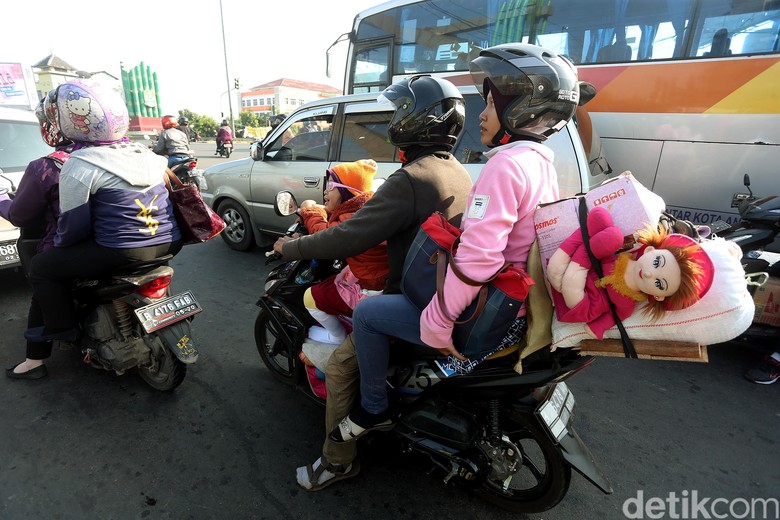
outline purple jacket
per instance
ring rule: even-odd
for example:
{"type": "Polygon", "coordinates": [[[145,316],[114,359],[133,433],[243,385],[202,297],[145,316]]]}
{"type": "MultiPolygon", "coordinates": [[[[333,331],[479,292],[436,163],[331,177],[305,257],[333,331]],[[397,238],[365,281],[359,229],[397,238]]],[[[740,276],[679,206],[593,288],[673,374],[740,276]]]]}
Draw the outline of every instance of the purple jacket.
{"type": "MultiPolygon", "coordinates": [[[[38,245],[37,251],[42,252],[52,247],[57,227],[57,220],[60,214],[59,195],[59,187],[60,167],[56,161],[47,157],[42,157],[29,163],[20,182],[19,186],[13,199],[0,201],[0,216],[8,220],[17,227],[29,227],[41,225],[45,227],[43,236],[38,245]]],[[[65,151],[65,148],[58,148],[58,151],[65,151]]]]}

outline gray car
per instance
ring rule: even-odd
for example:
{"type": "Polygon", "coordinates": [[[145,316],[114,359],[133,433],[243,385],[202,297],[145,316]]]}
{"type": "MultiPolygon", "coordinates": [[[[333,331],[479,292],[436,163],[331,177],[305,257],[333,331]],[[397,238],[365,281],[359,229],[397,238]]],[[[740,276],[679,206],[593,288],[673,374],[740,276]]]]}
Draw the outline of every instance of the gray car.
{"type": "MultiPolygon", "coordinates": [[[[254,246],[269,247],[278,236],[284,233],[296,216],[280,217],[274,212],[273,205],[277,192],[290,190],[299,202],[310,198],[322,204],[324,175],[327,169],[339,163],[372,158],[378,163],[377,179],[383,179],[399,168],[398,149],[389,143],[386,132],[392,113],[392,105],[377,102],[377,93],[352,95],[320,100],[302,106],[272,131],[263,141],[252,144],[249,157],[208,167],[204,172],[208,188],[202,193],[203,197],[228,225],[221,235],[227,245],[236,250],[247,250],[254,246]]],[[[588,161],[574,123],[569,123],[565,129],[552,137],[547,143],[555,152],[555,161],[562,197],[584,192],[607,178],[600,172],[591,176],[588,161]]],[[[478,117],[485,105],[474,86],[460,88],[466,101],[466,127],[453,152],[475,180],[486,160],[481,153],[486,150],[480,142],[478,117]]]]}

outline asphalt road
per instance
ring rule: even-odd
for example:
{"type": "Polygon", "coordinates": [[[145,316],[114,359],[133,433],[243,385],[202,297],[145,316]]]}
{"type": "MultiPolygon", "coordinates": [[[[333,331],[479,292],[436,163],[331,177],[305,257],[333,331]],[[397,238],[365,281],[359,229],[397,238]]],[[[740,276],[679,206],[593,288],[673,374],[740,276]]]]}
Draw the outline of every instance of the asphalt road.
{"type": "MultiPolygon", "coordinates": [[[[745,381],[741,374],[759,358],[755,351],[730,345],[711,346],[709,364],[601,358],[569,381],[577,400],[574,425],[614,485],[614,494],[604,495],[576,473],[567,497],[553,511],[525,517],[495,509],[462,489],[444,485],[438,472],[429,475],[426,460],[362,445],[363,469],[360,477],[316,493],[303,492],[295,483],[294,467],[316,460],[323,435],[323,411],[300,393],[278,384],[264,368],[253,343],[253,327],[257,301],[267,270],[262,251],[234,252],[217,239],[203,245],[187,246],[174,260],[173,291],[192,290],[205,310],[193,321],[193,334],[201,355],[181,386],[171,393],[156,393],[132,373],[119,376],[83,365],[77,352],[57,348],[48,362],[50,377],[39,381],[14,381],[0,377],[0,519],[266,519],[288,518],[435,519],[621,519],[627,499],[629,514],[635,513],[639,495],[651,514],[662,510],[666,515],[643,518],[673,518],[670,497],[686,498],[675,505],[678,518],[693,518],[690,506],[694,493],[706,512],[713,500],[721,499],[714,513],[738,519],[752,499],[779,499],[780,385],[762,386],[745,381]]],[[[0,317],[0,364],[8,368],[23,358],[23,339],[29,290],[19,273],[0,270],[0,317]]],[[[207,157],[206,142],[200,166],[220,160],[207,157]]],[[[246,154],[239,144],[235,157],[246,154]]]]}

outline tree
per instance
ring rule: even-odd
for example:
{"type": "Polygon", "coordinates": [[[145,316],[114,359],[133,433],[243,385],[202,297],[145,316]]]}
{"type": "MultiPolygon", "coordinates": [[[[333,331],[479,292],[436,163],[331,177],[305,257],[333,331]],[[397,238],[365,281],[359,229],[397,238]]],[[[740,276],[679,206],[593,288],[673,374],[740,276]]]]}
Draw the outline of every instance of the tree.
{"type": "Polygon", "coordinates": [[[248,126],[251,127],[256,127],[260,126],[259,123],[257,114],[250,112],[243,111],[239,113],[237,124],[244,127],[248,126]]]}

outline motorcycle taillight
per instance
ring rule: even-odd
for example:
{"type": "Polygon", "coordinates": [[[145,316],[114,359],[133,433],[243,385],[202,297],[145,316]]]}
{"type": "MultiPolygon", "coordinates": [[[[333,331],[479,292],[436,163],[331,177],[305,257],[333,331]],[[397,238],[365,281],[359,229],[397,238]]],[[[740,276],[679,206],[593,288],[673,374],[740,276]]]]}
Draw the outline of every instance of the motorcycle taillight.
{"type": "Polygon", "coordinates": [[[197,166],[197,161],[193,161],[189,163],[189,168],[191,169],[195,169],[197,166]]]}
{"type": "Polygon", "coordinates": [[[171,282],[171,276],[169,275],[157,278],[139,287],[137,293],[149,298],[162,298],[165,294],[167,289],[171,282]]]}

